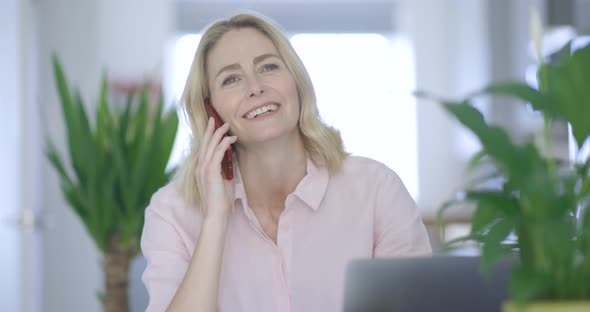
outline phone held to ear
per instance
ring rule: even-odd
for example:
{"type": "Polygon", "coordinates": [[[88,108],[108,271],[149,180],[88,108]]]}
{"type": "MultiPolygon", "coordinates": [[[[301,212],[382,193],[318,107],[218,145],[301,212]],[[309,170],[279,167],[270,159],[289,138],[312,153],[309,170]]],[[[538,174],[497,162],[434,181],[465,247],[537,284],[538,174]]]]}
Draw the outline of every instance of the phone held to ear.
{"type": "MultiPolygon", "coordinates": [[[[232,180],[234,175],[233,166],[233,152],[231,144],[226,150],[221,164],[223,176],[228,180],[232,180]]],[[[213,117],[215,124],[215,129],[217,129],[223,125],[220,117],[211,104],[209,99],[205,99],[205,107],[207,112],[210,117],[213,117]]],[[[224,134],[222,139],[228,135],[224,134]]]]}

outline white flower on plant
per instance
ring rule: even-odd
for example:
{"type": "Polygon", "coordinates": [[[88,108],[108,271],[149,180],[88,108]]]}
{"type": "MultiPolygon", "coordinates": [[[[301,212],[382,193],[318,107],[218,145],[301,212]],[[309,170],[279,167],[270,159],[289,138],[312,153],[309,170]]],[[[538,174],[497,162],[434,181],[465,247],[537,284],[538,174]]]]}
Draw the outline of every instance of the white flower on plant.
{"type": "Polygon", "coordinates": [[[543,29],[542,25],[541,18],[538,6],[534,4],[534,1],[530,1],[530,12],[529,27],[531,37],[534,47],[535,55],[539,63],[543,63],[544,59],[542,51],[543,29]]]}

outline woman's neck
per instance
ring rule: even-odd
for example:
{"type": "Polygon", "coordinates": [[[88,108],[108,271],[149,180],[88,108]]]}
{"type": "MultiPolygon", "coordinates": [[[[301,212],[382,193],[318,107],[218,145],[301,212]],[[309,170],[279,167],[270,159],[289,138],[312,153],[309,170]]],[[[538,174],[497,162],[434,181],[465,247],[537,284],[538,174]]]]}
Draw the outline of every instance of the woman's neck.
{"type": "Polygon", "coordinates": [[[238,146],[238,161],[242,178],[250,207],[254,210],[261,212],[271,212],[273,215],[280,214],[284,208],[284,202],[287,196],[294,191],[299,183],[307,173],[307,155],[299,133],[292,139],[277,143],[276,142],[247,147],[243,147],[238,146]]]}

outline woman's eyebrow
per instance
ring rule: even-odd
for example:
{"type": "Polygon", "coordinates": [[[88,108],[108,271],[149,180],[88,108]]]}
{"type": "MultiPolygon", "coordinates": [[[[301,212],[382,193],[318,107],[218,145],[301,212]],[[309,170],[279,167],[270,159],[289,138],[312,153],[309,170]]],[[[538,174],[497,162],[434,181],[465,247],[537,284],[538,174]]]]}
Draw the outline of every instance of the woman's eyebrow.
{"type": "Polygon", "coordinates": [[[254,58],[253,63],[253,64],[257,64],[263,61],[268,58],[273,57],[279,58],[280,60],[280,57],[273,53],[266,53],[261,55],[260,55],[254,58]]]}
{"type": "Polygon", "coordinates": [[[221,68],[215,77],[217,78],[222,72],[226,71],[235,70],[241,68],[241,67],[238,63],[234,63],[234,64],[227,65],[221,68]]]}
{"type": "MultiPolygon", "coordinates": [[[[254,58],[253,60],[253,64],[257,64],[269,58],[274,57],[281,59],[280,58],[279,56],[273,53],[265,53],[254,58]]],[[[233,63],[225,66],[221,68],[215,77],[217,78],[222,72],[227,71],[239,69],[242,67],[237,63],[233,63]]]]}

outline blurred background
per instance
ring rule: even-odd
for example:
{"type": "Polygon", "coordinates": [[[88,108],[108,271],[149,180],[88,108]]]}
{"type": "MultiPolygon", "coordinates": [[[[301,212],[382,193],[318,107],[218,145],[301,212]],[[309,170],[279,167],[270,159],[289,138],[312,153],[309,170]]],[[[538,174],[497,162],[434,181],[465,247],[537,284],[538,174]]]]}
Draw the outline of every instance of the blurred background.
{"type": "MultiPolygon", "coordinates": [[[[439,244],[435,221],[437,209],[465,183],[465,166],[479,147],[477,142],[433,103],[418,101],[411,95],[415,89],[426,90],[447,98],[460,98],[492,81],[511,79],[535,83],[535,59],[529,31],[529,11],[531,3],[539,7],[544,26],[543,53],[549,56],[574,36],[588,33],[590,29],[590,0],[286,0],[1,0],[0,5],[0,138],[2,148],[0,162],[0,311],[101,311],[96,294],[103,288],[102,259],[82,224],[62,198],[58,177],[43,155],[45,138],[51,138],[63,152],[66,147],[65,133],[51,65],[52,52],[58,56],[70,81],[79,87],[90,112],[95,110],[102,72],[107,72],[112,89],[122,92],[148,78],[160,84],[168,106],[173,109],[180,97],[202,28],[219,18],[227,17],[244,9],[255,10],[272,18],[282,26],[308,69],[316,88],[319,109],[323,119],[341,131],[348,152],[378,159],[399,173],[416,202],[430,231],[434,248],[439,244]]],[[[543,121],[524,105],[513,105],[501,99],[483,99],[478,105],[490,122],[504,126],[516,141],[538,138],[543,121]]],[[[131,264],[131,311],[144,311],[147,295],[140,279],[145,263],[139,255],[131,264]]],[[[445,220],[449,237],[469,231],[470,213],[466,210],[450,213],[445,220]]],[[[561,157],[570,157],[567,126],[554,128],[555,153],[561,157]]],[[[185,123],[181,122],[170,165],[178,163],[187,145],[188,131],[185,123]]]]}

